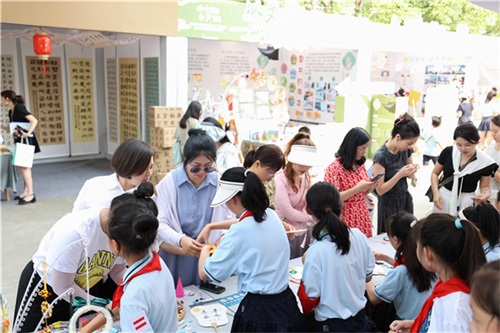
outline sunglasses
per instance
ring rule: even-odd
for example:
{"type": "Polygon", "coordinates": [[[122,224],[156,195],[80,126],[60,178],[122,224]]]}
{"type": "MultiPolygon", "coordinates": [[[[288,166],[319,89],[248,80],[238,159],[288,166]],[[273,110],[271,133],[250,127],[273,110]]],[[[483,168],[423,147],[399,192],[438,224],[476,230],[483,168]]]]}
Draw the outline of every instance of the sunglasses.
{"type": "Polygon", "coordinates": [[[199,172],[203,169],[205,173],[210,173],[214,171],[215,171],[216,168],[212,166],[208,166],[206,167],[193,167],[189,169],[190,172],[194,174],[199,172]]]}

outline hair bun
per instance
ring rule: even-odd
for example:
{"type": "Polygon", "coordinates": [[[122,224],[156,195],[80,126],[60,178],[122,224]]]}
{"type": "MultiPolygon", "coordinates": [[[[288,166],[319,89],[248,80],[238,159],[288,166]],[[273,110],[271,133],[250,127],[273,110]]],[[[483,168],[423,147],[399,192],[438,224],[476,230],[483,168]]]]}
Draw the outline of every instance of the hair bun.
{"type": "Polygon", "coordinates": [[[146,182],[142,184],[134,191],[135,198],[147,198],[151,197],[154,193],[154,186],[149,182],[146,182]]]}
{"type": "Polygon", "coordinates": [[[189,137],[198,136],[207,135],[206,131],[202,129],[198,128],[192,128],[188,130],[188,135],[189,137]]]}

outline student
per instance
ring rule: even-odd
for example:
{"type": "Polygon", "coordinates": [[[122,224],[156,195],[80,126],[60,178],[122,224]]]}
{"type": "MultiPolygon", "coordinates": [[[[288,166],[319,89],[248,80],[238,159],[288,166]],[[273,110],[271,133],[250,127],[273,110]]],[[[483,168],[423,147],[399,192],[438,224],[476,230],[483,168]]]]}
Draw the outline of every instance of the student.
{"type": "Polygon", "coordinates": [[[500,259],[500,243],[499,239],[500,235],[500,216],[498,211],[489,202],[485,202],[476,206],[466,208],[458,214],[461,219],[466,219],[472,222],[479,230],[479,236],[488,262],[494,261],[500,259]]]}
{"type": "Polygon", "coordinates": [[[373,161],[374,177],[381,173],[386,173],[380,179],[376,191],[378,195],[378,223],[377,234],[387,231],[385,226],[387,219],[392,215],[404,211],[413,213],[413,200],[411,195],[408,190],[407,178],[413,178],[417,170],[417,164],[414,164],[411,156],[414,151],[412,147],[417,141],[420,135],[420,130],[418,124],[412,117],[407,114],[403,114],[394,122],[394,126],[392,130],[392,138],[384,143],[380,149],[378,149],[374,156],[373,161]]]}
{"type": "MultiPolygon", "coordinates": [[[[486,153],[500,166],[500,115],[496,115],[491,119],[490,128],[494,142],[494,143],[487,147],[486,153]]],[[[500,189],[500,171],[497,170],[493,175],[490,182],[491,193],[489,201],[494,205],[500,189]]]]}
{"type": "Polygon", "coordinates": [[[425,301],[430,296],[435,280],[435,274],[425,270],[419,262],[416,253],[416,243],[413,235],[412,228],[416,223],[416,217],[409,213],[403,212],[390,217],[387,222],[387,233],[389,237],[389,241],[396,251],[395,259],[382,253],[374,252],[376,260],[383,260],[394,266],[394,269],[390,270],[380,286],[375,287],[372,281],[368,282],[366,285],[368,297],[371,303],[376,305],[383,301],[387,303],[394,303],[396,311],[396,319],[415,319],[425,301]]]}
{"type": "Polygon", "coordinates": [[[433,116],[432,119],[432,129],[424,132],[421,137],[425,142],[425,148],[423,154],[423,166],[427,166],[431,159],[434,165],[435,165],[437,161],[440,152],[443,148],[439,142],[436,137],[436,129],[440,127],[441,123],[441,117],[433,116]]]}
{"type": "Polygon", "coordinates": [[[192,101],[189,105],[183,116],[180,121],[177,129],[179,134],[180,142],[180,148],[182,153],[184,151],[184,147],[189,137],[189,130],[195,128],[200,128],[200,118],[202,115],[202,108],[201,104],[197,101],[192,101]]]}
{"type": "Polygon", "coordinates": [[[486,262],[478,234],[473,224],[466,220],[458,219],[448,214],[434,213],[415,225],[417,244],[417,255],[420,262],[426,270],[437,273],[440,279],[436,284],[431,295],[425,302],[419,314],[415,320],[394,321],[390,326],[391,332],[438,332],[466,332],[472,317],[472,312],[469,302],[470,298],[469,291],[469,282],[474,272],[486,262]]]}
{"type": "Polygon", "coordinates": [[[282,224],[276,213],[268,207],[269,201],[262,183],[256,174],[241,167],[235,167],[227,170],[222,176],[217,194],[212,202],[212,206],[225,204],[239,218],[239,222],[232,225],[221,241],[220,245],[210,257],[210,246],[204,246],[200,255],[198,270],[201,280],[212,280],[219,283],[234,274],[238,275],[238,291],[247,294],[240,304],[233,320],[231,332],[306,332],[305,319],[299,311],[295,297],[288,285],[289,277],[289,244],[282,224]]]}
{"type": "Polygon", "coordinates": [[[303,126],[299,128],[298,132],[302,132],[307,134],[310,135],[311,135],[311,129],[310,131],[309,127],[305,126],[303,126]]]}
{"type": "Polygon", "coordinates": [[[472,333],[487,332],[500,332],[500,260],[496,260],[485,265],[474,274],[471,280],[471,295],[470,299],[473,316],[469,328],[472,333]]]}
{"type": "Polygon", "coordinates": [[[366,299],[364,295],[365,289],[365,282],[371,281],[375,261],[374,256],[365,236],[360,230],[348,228],[347,224],[339,218],[342,206],[339,192],[332,184],[325,182],[320,182],[313,185],[306,194],[307,210],[313,217],[316,223],[313,229],[313,236],[316,240],[309,248],[303,257],[304,264],[302,280],[298,295],[305,313],[309,312],[314,305],[310,305],[310,300],[319,298],[315,311],[315,320],[314,331],[347,332],[370,332],[375,330],[375,324],[365,314],[366,299]]]}

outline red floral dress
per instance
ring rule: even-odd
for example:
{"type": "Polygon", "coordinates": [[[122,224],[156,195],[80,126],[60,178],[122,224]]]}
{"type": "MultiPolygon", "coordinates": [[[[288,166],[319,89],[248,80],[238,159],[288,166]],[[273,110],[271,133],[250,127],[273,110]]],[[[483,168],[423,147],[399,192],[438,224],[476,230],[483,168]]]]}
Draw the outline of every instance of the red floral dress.
{"type": "MultiPolygon", "coordinates": [[[[350,228],[357,228],[368,237],[372,237],[372,227],[366,199],[366,191],[361,191],[347,199],[343,203],[342,214],[341,219],[345,221],[350,228]]],[[[325,172],[324,181],[328,182],[336,186],[340,193],[352,188],[359,182],[362,180],[369,180],[364,164],[358,167],[357,171],[349,171],[344,168],[339,159],[336,159],[328,166],[325,172]]]]}

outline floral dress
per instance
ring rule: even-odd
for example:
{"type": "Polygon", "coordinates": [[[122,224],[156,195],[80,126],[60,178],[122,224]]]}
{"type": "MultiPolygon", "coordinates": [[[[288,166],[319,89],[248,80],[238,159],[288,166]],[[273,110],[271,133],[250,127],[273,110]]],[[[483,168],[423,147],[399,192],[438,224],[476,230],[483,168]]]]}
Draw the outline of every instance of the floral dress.
{"type": "MultiPolygon", "coordinates": [[[[345,221],[350,228],[357,228],[368,237],[372,237],[372,227],[368,207],[366,201],[366,191],[361,191],[352,196],[344,201],[341,216],[342,220],[345,221]]],[[[335,159],[327,168],[325,172],[324,180],[334,185],[341,192],[351,189],[362,180],[368,181],[369,179],[364,164],[359,166],[356,171],[350,171],[345,169],[339,159],[335,159]]]]}

